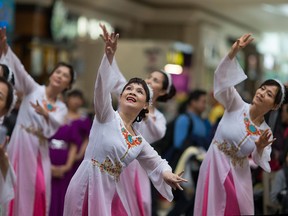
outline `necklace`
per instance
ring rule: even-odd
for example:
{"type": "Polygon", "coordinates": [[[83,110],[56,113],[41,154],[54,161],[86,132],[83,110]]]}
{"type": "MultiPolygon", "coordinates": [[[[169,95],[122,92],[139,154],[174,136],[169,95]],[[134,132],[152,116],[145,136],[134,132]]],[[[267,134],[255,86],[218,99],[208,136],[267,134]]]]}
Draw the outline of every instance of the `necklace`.
{"type": "Polygon", "coordinates": [[[134,140],[133,137],[129,132],[123,125],[121,129],[122,135],[124,136],[127,146],[128,144],[128,149],[129,149],[138,145],[141,144],[142,140],[142,138],[140,137],[136,137],[134,140]]]}
{"type": "Polygon", "coordinates": [[[44,106],[44,107],[46,110],[46,111],[50,112],[54,112],[55,111],[57,107],[51,103],[47,102],[44,98],[42,102],[44,106]]]}
{"type": "Polygon", "coordinates": [[[244,114],[244,121],[246,128],[247,135],[261,135],[260,129],[259,131],[254,124],[252,124],[246,114],[245,112],[244,114]]]}

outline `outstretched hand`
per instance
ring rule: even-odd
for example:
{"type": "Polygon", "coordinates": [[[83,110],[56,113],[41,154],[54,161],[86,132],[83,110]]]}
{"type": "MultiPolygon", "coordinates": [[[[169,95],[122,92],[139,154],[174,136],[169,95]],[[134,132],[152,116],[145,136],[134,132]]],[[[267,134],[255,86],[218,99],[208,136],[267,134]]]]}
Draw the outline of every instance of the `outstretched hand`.
{"type": "Polygon", "coordinates": [[[112,61],[117,49],[117,44],[119,36],[118,32],[116,35],[114,32],[110,34],[108,32],[105,25],[99,24],[99,25],[102,30],[103,34],[100,35],[103,40],[105,43],[105,52],[108,58],[110,63],[112,63],[112,61]]]}
{"type": "Polygon", "coordinates": [[[37,99],[36,103],[30,102],[31,106],[33,107],[37,114],[38,113],[40,115],[44,116],[47,121],[48,119],[48,113],[39,103],[37,99]]]}
{"type": "Polygon", "coordinates": [[[237,38],[237,40],[232,46],[231,51],[230,49],[229,55],[230,59],[233,59],[236,55],[238,51],[242,48],[244,48],[255,39],[251,37],[253,35],[250,33],[242,35],[238,40],[237,38]]]}
{"type": "Polygon", "coordinates": [[[180,185],[180,183],[185,182],[189,182],[186,179],[182,178],[182,176],[184,172],[184,171],[178,174],[178,175],[173,173],[169,171],[165,171],[164,173],[163,171],[163,178],[166,183],[171,186],[174,190],[179,189],[179,190],[183,190],[183,189],[180,185]]]}
{"type": "Polygon", "coordinates": [[[6,54],[8,49],[7,39],[6,32],[6,28],[4,27],[5,28],[0,28],[0,58],[1,56],[6,54]]]}
{"type": "Polygon", "coordinates": [[[268,129],[267,129],[263,132],[262,132],[258,140],[255,142],[258,152],[261,153],[265,147],[272,143],[276,140],[276,138],[270,139],[272,135],[272,132],[268,129]]]}

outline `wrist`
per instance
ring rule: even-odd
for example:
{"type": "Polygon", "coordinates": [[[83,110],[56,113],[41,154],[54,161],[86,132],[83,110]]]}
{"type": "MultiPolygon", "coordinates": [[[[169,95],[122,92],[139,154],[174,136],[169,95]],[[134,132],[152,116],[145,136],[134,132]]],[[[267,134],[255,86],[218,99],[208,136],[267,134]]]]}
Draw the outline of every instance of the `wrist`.
{"type": "Polygon", "coordinates": [[[232,48],[231,49],[228,54],[229,57],[232,61],[233,57],[234,59],[237,53],[239,51],[232,48]]]}

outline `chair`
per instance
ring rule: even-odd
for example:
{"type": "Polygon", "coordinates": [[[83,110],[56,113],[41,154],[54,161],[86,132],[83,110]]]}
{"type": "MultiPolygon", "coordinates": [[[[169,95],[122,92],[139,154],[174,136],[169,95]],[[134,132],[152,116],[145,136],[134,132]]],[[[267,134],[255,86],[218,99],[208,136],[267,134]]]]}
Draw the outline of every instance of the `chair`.
{"type": "Polygon", "coordinates": [[[262,176],[263,186],[263,211],[264,215],[268,215],[276,213],[281,211],[281,206],[276,204],[272,203],[270,199],[270,193],[273,179],[274,179],[276,172],[266,173],[268,172],[263,172],[263,178],[262,176]]]}

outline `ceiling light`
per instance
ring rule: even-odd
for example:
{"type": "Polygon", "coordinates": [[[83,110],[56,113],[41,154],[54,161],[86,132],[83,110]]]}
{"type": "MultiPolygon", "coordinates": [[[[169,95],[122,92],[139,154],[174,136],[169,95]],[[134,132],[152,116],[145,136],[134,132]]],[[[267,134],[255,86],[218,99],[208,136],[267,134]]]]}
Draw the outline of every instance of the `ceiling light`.
{"type": "Polygon", "coordinates": [[[183,69],[181,65],[173,64],[166,64],[164,68],[165,71],[171,74],[181,74],[183,71],[183,69]]]}

